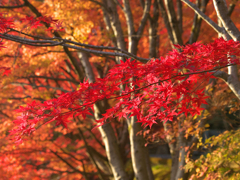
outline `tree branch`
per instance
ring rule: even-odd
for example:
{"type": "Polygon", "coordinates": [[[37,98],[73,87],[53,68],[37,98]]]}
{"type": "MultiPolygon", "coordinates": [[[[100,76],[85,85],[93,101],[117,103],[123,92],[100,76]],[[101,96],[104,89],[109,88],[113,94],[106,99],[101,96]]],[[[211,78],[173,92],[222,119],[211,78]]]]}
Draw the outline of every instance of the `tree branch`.
{"type": "Polygon", "coordinates": [[[50,149],[51,152],[66,164],[72,169],[76,172],[83,174],[83,172],[77,169],[66,160],[60,156],[57,152],[55,152],[50,149]]]}
{"type": "MultiPolygon", "coordinates": [[[[81,67],[79,63],[74,57],[68,49],[67,47],[63,47],[63,48],[69,59],[73,65],[76,72],[81,82],[83,81],[84,77],[84,75],[81,69],[81,67]]],[[[42,15],[28,0],[24,0],[24,2],[29,9],[38,17],[41,17],[42,15]]],[[[61,38],[60,34],[58,32],[54,31],[54,36],[61,38]]],[[[43,22],[46,27],[48,28],[51,26],[47,23],[43,22]]]]}
{"type": "MultiPolygon", "coordinates": [[[[117,10],[116,4],[112,1],[114,0],[102,0],[103,4],[105,4],[108,10],[107,13],[108,13],[108,17],[110,21],[112,30],[113,30],[116,39],[117,45],[117,47],[122,50],[126,50],[126,45],[124,40],[123,31],[121,25],[121,21],[120,23],[119,16],[117,10]]],[[[120,62],[121,61],[117,62],[120,63],[120,62]]]]}
{"type": "Polygon", "coordinates": [[[231,16],[231,15],[235,8],[236,4],[234,3],[230,4],[230,5],[228,9],[228,13],[227,13],[230,18],[231,16]]]}
{"type": "Polygon", "coordinates": [[[167,30],[170,41],[173,48],[174,48],[173,43],[174,45],[174,40],[170,24],[168,16],[166,12],[165,5],[164,7],[163,0],[158,0],[158,4],[163,18],[165,26],[167,30]]]}
{"type": "MultiPolygon", "coordinates": [[[[119,149],[117,142],[117,140],[112,127],[111,124],[107,123],[98,128],[101,134],[104,143],[107,156],[109,162],[115,179],[128,179],[128,175],[125,171],[123,162],[120,154],[119,149]]],[[[99,119],[102,118],[102,114],[107,111],[105,110],[108,108],[107,105],[106,101],[102,103],[98,102],[94,103],[94,115],[95,119],[99,119]]],[[[82,61],[84,61],[83,65],[87,67],[84,68],[86,69],[86,73],[94,73],[91,69],[91,65],[90,65],[88,57],[84,54],[81,58],[82,61]]],[[[89,74],[88,76],[89,78],[89,82],[93,83],[95,80],[94,75],[89,74]]]]}
{"type": "MultiPolygon", "coordinates": [[[[118,56],[126,58],[132,58],[140,61],[145,63],[151,59],[142,58],[135,55],[126,51],[117,48],[111,47],[95,46],[96,47],[94,48],[99,48],[113,50],[117,50],[121,52],[122,53],[112,52],[107,52],[89,49],[83,48],[80,47],[67,44],[65,43],[71,43],[77,45],[83,46],[83,44],[67,40],[63,39],[61,39],[61,42],[56,41],[52,40],[36,40],[28,39],[20,37],[14,35],[4,34],[0,33],[1,38],[28,45],[33,46],[56,46],[60,45],[64,47],[75,49],[83,52],[90,53],[98,55],[106,56],[118,56]]],[[[90,45],[84,45],[85,47],[89,47],[93,48],[94,46],[90,45]]],[[[59,40],[59,38],[56,39],[59,40]]],[[[48,38],[51,39],[53,38],[48,38]]]]}
{"type": "Polygon", "coordinates": [[[10,84],[17,85],[22,85],[22,86],[26,85],[31,86],[34,88],[36,88],[43,87],[48,89],[49,88],[62,91],[63,92],[69,92],[69,91],[62,89],[64,88],[56,87],[41,85],[32,84],[17,82],[13,82],[10,84]]]}
{"type": "Polygon", "coordinates": [[[174,44],[184,45],[183,44],[183,43],[179,28],[179,23],[176,16],[175,10],[173,6],[173,4],[174,4],[172,0],[165,0],[165,3],[167,11],[168,19],[169,19],[170,25],[172,32],[174,40],[174,44]]]}
{"type": "Polygon", "coordinates": [[[240,39],[240,33],[238,29],[232,21],[228,14],[227,10],[226,12],[227,7],[226,2],[223,0],[214,0],[214,6],[217,13],[218,18],[220,19],[223,25],[227,32],[232,38],[235,41],[239,41],[240,39]]]}
{"type": "Polygon", "coordinates": [[[179,30],[181,35],[183,32],[182,26],[183,22],[182,15],[182,4],[181,0],[177,0],[177,6],[178,18],[179,30]]]}
{"type": "Polygon", "coordinates": [[[94,157],[93,156],[92,152],[89,145],[88,144],[82,131],[80,128],[77,128],[80,136],[83,140],[88,153],[90,158],[92,162],[95,166],[97,168],[98,174],[101,180],[105,180],[104,179],[103,175],[94,157]]]}
{"type": "Polygon", "coordinates": [[[225,35],[224,34],[224,29],[220,27],[206,15],[194,4],[188,0],[180,0],[182,1],[186,4],[192,9],[205,21],[214,29],[217,33],[225,35]]]}
{"type": "MultiPolygon", "coordinates": [[[[131,36],[135,35],[134,26],[133,18],[131,9],[130,7],[129,0],[123,0],[124,8],[124,14],[127,22],[128,32],[128,36],[129,34],[128,38],[131,38],[127,41],[131,42],[133,37],[131,36]]],[[[131,52],[130,49],[129,52],[131,52]]]]}
{"type": "MultiPolygon", "coordinates": [[[[196,13],[195,12],[193,26],[192,31],[190,37],[188,41],[189,44],[191,44],[197,41],[199,34],[201,26],[202,20],[202,18],[196,13]]],[[[208,3],[209,0],[202,0],[202,3],[200,3],[200,0],[198,0],[198,5],[200,6],[201,4],[201,9],[200,7],[201,12],[205,13],[206,9],[206,7],[208,3]]]]}
{"type": "Polygon", "coordinates": [[[229,76],[226,72],[218,70],[219,71],[217,71],[213,74],[214,76],[223,80],[226,82],[227,82],[229,76]]]}
{"type": "Polygon", "coordinates": [[[70,79],[66,78],[66,79],[51,77],[45,76],[41,76],[29,75],[31,76],[21,77],[17,77],[21,79],[22,78],[35,78],[48,79],[58,81],[67,81],[71,82],[75,84],[79,84],[79,82],[73,79],[70,79]]]}
{"type": "Polygon", "coordinates": [[[21,5],[11,6],[0,6],[0,9],[10,9],[21,8],[26,6],[26,3],[25,3],[21,5]]]}
{"type": "Polygon", "coordinates": [[[145,3],[144,8],[143,15],[141,19],[140,25],[137,31],[137,35],[140,40],[142,34],[148,18],[149,16],[150,9],[151,5],[151,0],[146,0],[145,3]]]}

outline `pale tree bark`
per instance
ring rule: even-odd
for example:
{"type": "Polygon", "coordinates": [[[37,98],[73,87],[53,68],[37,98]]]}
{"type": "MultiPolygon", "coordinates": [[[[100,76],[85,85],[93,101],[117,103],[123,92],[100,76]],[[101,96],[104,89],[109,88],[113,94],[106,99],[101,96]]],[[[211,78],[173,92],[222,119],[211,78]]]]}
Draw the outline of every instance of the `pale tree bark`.
{"type": "Polygon", "coordinates": [[[210,25],[216,32],[224,35],[225,33],[224,29],[220,27],[212,20],[200,10],[197,6],[197,5],[194,4],[188,0],[180,0],[183,2],[187,5],[192,9],[207,23],[209,24],[207,25],[210,25]]]}
{"type": "Polygon", "coordinates": [[[138,133],[142,130],[141,125],[140,123],[136,123],[137,119],[135,115],[128,120],[129,134],[130,141],[131,147],[131,157],[134,171],[136,179],[139,180],[150,180],[150,179],[146,165],[146,159],[147,153],[145,149],[147,148],[144,146],[145,142],[143,136],[138,134],[137,136],[137,132],[138,133]]]}
{"type": "Polygon", "coordinates": [[[121,23],[119,19],[118,13],[116,5],[113,1],[114,0],[103,0],[104,4],[108,5],[105,7],[107,7],[110,20],[112,29],[113,29],[114,35],[115,35],[118,47],[119,48],[123,50],[126,50],[126,45],[124,39],[123,31],[122,30],[121,23]]]}
{"type": "MultiPolygon", "coordinates": [[[[168,144],[170,151],[170,153],[172,157],[172,162],[171,171],[170,180],[175,180],[176,174],[178,170],[179,152],[178,154],[177,148],[178,146],[176,134],[174,131],[173,123],[171,122],[164,122],[163,124],[165,135],[166,133],[166,140],[168,144]]],[[[162,109],[163,111],[163,108],[162,109]]]]}
{"type": "MultiPolygon", "coordinates": [[[[134,173],[137,180],[149,180],[154,179],[151,168],[148,152],[145,146],[144,147],[145,141],[142,135],[137,135],[138,132],[142,131],[141,123],[137,123],[137,118],[134,116],[128,119],[127,118],[128,125],[130,142],[131,150],[131,156],[134,173]]],[[[150,0],[146,0],[144,6],[143,4],[144,11],[143,9],[143,14],[137,31],[135,33],[134,26],[134,25],[132,13],[130,6],[129,0],[124,0],[123,2],[124,6],[123,8],[125,17],[126,17],[127,22],[128,34],[128,51],[133,54],[137,54],[137,46],[140,39],[142,35],[143,31],[148,19],[150,10],[151,2],[150,0]]]]}
{"type": "Polygon", "coordinates": [[[184,136],[185,135],[185,131],[184,133],[182,125],[183,124],[184,118],[181,118],[179,121],[179,129],[180,133],[179,131],[178,142],[178,147],[177,151],[178,155],[178,168],[175,175],[175,179],[177,180],[181,178],[183,179],[181,180],[183,180],[187,179],[187,175],[184,170],[184,165],[186,164],[185,162],[186,152],[185,147],[187,147],[187,141],[184,136]]]}
{"type": "MultiPolygon", "coordinates": [[[[184,2],[195,11],[196,14],[208,23],[215,31],[228,40],[232,38],[235,40],[239,40],[239,31],[232,22],[229,16],[229,12],[232,12],[233,7],[229,7],[229,11],[226,11],[227,7],[225,1],[217,0],[214,1],[214,5],[218,16],[220,20],[223,27],[219,26],[203,13],[206,6],[201,8],[205,8],[200,10],[198,6],[194,4],[187,0],[181,0],[184,2]]],[[[185,148],[190,146],[194,142],[196,142],[197,137],[193,137],[191,141],[184,138],[184,133],[180,130],[177,142],[172,148],[176,148],[176,150],[173,154],[173,163],[177,164],[172,166],[172,171],[171,176],[171,180],[176,180],[180,178],[187,179],[187,175],[182,167],[185,165],[185,157],[187,153],[185,148]]],[[[224,72],[220,71],[215,73],[214,75],[221,78],[225,81],[239,99],[240,88],[239,90],[240,84],[238,78],[238,73],[237,75],[238,70],[236,65],[228,66],[228,74],[224,72]]],[[[194,35],[198,36],[198,32],[197,34],[192,34],[189,42],[192,43],[198,39],[194,35]]],[[[199,125],[199,128],[203,128],[205,123],[203,119],[199,125]]],[[[197,22],[194,22],[198,31],[200,27],[199,28],[197,22]]],[[[181,127],[181,122],[179,122],[179,130],[181,127]]],[[[206,109],[208,107],[203,107],[206,109]]]]}
{"type": "MultiPolygon", "coordinates": [[[[190,139],[186,139],[185,136],[185,131],[183,125],[185,116],[184,116],[180,118],[178,124],[178,129],[179,133],[175,147],[174,154],[172,155],[173,157],[173,162],[172,166],[173,170],[171,172],[171,180],[175,180],[179,179],[186,180],[188,179],[188,173],[186,173],[184,169],[185,163],[186,165],[185,159],[187,155],[187,150],[185,149],[188,149],[190,145],[189,144],[190,139]]],[[[192,30],[188,43],[192,44],[192,43],[196,42],[199,35],[202,19],[199,15],[195,13],[194,18],[193,24],[192,26],[192,30]]],[[[199,7],[201,12],[204,13],[208,2],[208,0],[197,0],[196,2],[198,7],[199,7]]]]}
{"type": "Polygon", "coordinates": [[[142,35],[144,28],[146,25],[149,15],[150,10],[151,2],[150,0],[146,0],[144,6],[143,14],[141,20],[139,24],[138,30],[135,33],[134,27],[134,23],[131,9],[130,5],[129,0],[125,0],[123,1],[124,5],[124,9],[123,7],[125,17],[126,17],[127,22],[128,34],[128,52],[132,53],[133,54],[137,54],[137,46],[140,39],[142,35]]]}
{"type": "Polygon", "coordinates": [[[134,28],[134,24],[131,8],[129,2],[129,0],[123,0],[124,8],[123,6],[124,14],[126,19],[128,32],[128,51],[130,52],[134,52],[135,55],[137,51],[136,47],[137,45],[137,41],[135,41],[139,38],[137,37],[136,36],[134,28]]]}
{"type": "MultiPolygon", "coordinates": [[[[102,136],[106,149],[106,153],[112,170],[114,177],[114,179],[119,180],[128,180],[129,178],[129,177],[124,168],[124,164],[121,157],[118,144],[117,145],[117,140],[115,135],[113,129],[109,123],[107,123],[100,127],[99,128],[100,132],[102,136]]],[[[99,112],[98,112],[94,114],[96,118],[100,118],[101,117],[99,112]]],[[[97,110],[97,107],[96,108],[97,110]]]]}
{"type": "MultiPolygon", "coordinates": [[[[124,1],[124,7],[122,8],[124,12],[125,16],[127,20],[128,28],[128,38],[129,42],[128,51],[134,54],[136,54],[137,50],[137,39],[138,39],[137,35],[134,30],[133,18],[131,12],[130,5],[128,1],[124,1]]],[[[113,0],[108,0],[107,3],[110,10],[115,12],[115,17],[113,18],[111,18],[112,14],[108,12],[109,19],[111,23],[110,23],[117,42],[123,42],[124,40],[124,36],[123,38],[121,24],[120,24],[116,22],[120,22],[119,19],[117,12],[117,4],[112,1],[113,0]],[[121,32],[121,36],[117,35],[119,34],[117,31],[121,32]]],[[[134,164],[140,165],[138,164],[142,164],[146,161],[141,162],[141,160],[139,159],[134,158],[134,149],[133,151],[131,147],[131,155],[133,168],[135,176],[137,177],[139,173],[134,167],[134,164]]],[[[145,177],[147,177],[147,170],[145,166],[144,171],[144,173],[140,172],[140,176],[145,177]]],[[[118,47],[125,50],[126,49],[126,45],[122,43],[118,43],[118,47]]],[[[131,137],[133,137],[137,135],[132,133],[130,136],[130,143],[132,148],[134,141],[131,141],[131,137]]],[[[124,146],[124,140],[123,138],[120,142],[122,147],[124,146]]],[[[128,134],[127,130],[122,132],[125,133],[121,135],[124,136],[128,134]]],[[[141,152],[142,147],[140,145],[141,149],[139,149],[141,152]]],[[[126,127],[126,130],[130,129],[129,128],[126,127]]],[[[128,132],[130,133],[132,131],[131,130],[128,132]]],[[[141,158],[146,156],[145,155],[141,157],[141,158]]],[[[121,59],[124,61],[125,61],[125,59],[121,59]]],[[[118,63],[121,61],[117,61],[118,63]]]]}
{"type": "MultiPolygon", "coordinates": [[[[115,135],[114,131],[110,123],[106,123],[98,128],[101,134],[104,143],[107,156],[114,178],[114,179],[119,180],[128,180],[129,178],[124,168],[124,165],[122,157],[121,158],[119,147],[117,143],[117,139],[115,135]]],[[[79,58],[80,58],[85,70],[86,74],[88,78],[91,83],[95,82],[95,78],[89,60],[88,55],[85,53],[79,52],[79,58]]],[[[108,107],[107,107],[106,103],[102,102],[104,103],[99,102],[94,105],[94,115],[97,120],[103,117],[102,116],[102,115],[108,107]]]]}
{"type": "Polygon", "coordinates": [[[166,10],[165,6],[164,5],[163,0],[156,0],[158,1],[158,5],[163,19],[164,21],[165,26],[167,30],[170,41],[172,48],[176,48],[173,46],[174,42],[173,34],[172,32],[169,20],[166,10]]]}
{"type": "MultiPolygon", "coordinates": [[[[204,20],[218,33],[222,35],[226,40],[230,40],[232,37],[235,41],[240,39],[240,34],[238,29],[237,29],[235,25],[230,18],[228,13],[229,12],[225,10],[228,9],[225,1],[223,0],[214,0],[214,7],[217,13],[218,18],[220,19],[223,26],[224,27],[220,27],[208,17],[199,10],[199,8],[188,0],[181,0],[184,2],[198,14],[204,20]]],[[[228,72],[229,76],[226,82],[227,84],[237,97],[240,99],[240,84],[238,79],[237,70],[238,72],[236,64],[228,67],[228,72]]]]}
{"type": "MultiPolygon", "coordinates": [[[[236,3],[231,3],[228,9],[228,16],[230,17],[232,13],[233,12],[236,5],[234,4],[236,3]]],[[[218,25],[219,27],[223,27],[222,24],[221,20],[222,19],[218,18],[218,25]]],[[[223,36],[220,34],[218,34],[219,39],[221,37],[223,36]]]]}
{"type": "MultiPolygon", "coordinates": [[[[163,16],[165,25],[167,29],[170,40],[173,48],[176,48],[172,45],[175,44],[183,45],[182,36],[181,38],[182,32],[182,5],[180,1],[177,1],[178,19],[177,17],[174,8],[174,4],[172,0],[165,0],[165,7],[162,0],[158,0],[158,2],[162,16],[163,16]]],[[[168,123],[163,123],[164,128],[166,135],[167,133],[166,139],[169,147],[172,158],[172,166],[170,180],[175,180],[177,176],[181,178],[181,174],[179,174],[179,170],[181,173],[179,158],[180,150],[179,148],[184,146],[184,144],[182,144],[182,141],[179,141],[180,136],[179,134],[179,138],[176,137],[176,133],[172,132],[174,128],[172,122],[166,122],[168,123]]]]}
{"type": "Polygon", "coordinates": [[[209,87],[205,89],[205,95],[210,97],[206,100],[208,104],[202,104],[200,107],[206,109],[202,111],[200,116],[195,120],[190,120],[198,127],[195,129],[198,129],[199,133],[197,136],[192,136],[187,138],[185,137],[186,133],[185,132],[186,130],[183,124],[184,124],[185,118],[186,118],[184,113],[179,117],[178,124],[178,130],[179,134],[177,138],[176,137],[174,138],[178,141],[175,143],[175,150],[173,156],[173,162],[171,174],[171,180],[179,180],[177,179],[187,180],[189,175],[189,173],[185,171],[184,167],[186,163],[185,159],[192,153],[192,151],[191,147],[195,147],[198,142],[199,137],[203,132],[206,122],[206,120],[204,115],[208,110],[209,112],[209,108],[211,105],[211,98],[213,94],[215,87],[216,83],[216,79],[210,79],[209,82],[209,87]]]}
{"type": "Polygon", "coordinates": [[[227,32],[231,37],[234,41],[239,41],[240,39],[240,33],[236,26],[235,25],[232,21],[228,13],[228,11],[226,11],[227,7],[226,1],[224,0],[213,0],[214,4],[214,7],[218,17],[221,21],[223,25],[223,26],[227,32]]]}
{"type": "MultiPolygon", "coordinates": [[[[102,0],[102,2],[104,6],[103,13],[104,13],[104,17],[107,29],[112,29],[114,34],[114,39],[116,44],[118,48],[122,50],[126,50],[126,45],[124,39],[124,37],[122,29],[121,24],[118,13],[117,8],[117,7],[116,3],[112,0],[102,0]]],[[[116,57],[117,63],[120,63],[120,60],[123,60],[124,62],[124,58],[116,57]]]]}
{"type": "Polygon", "coordinates": [[[170,24],[171,27],[174,40],[174,44],[184,45],[183,44],[183,43],[181,35],[181,30],[178,28],[180,27],[179,24],[174,8],[174,4],[172,0],[164,0],[165,2],[166,7],[167,11],[167,13],[170,24]]]}
{"type": "Polygon", "coordinates": [[[118,47],[117,41],[115,36],[114,35],[114,31],[113,31],[109,15],[105,7],[102,7],[103,14],[103,18],[105,23],[105,26],[109,34],[110,38],[112,41],[115,47],[118,47]]]}
{"type": "MultiPolygon", "coordinates": [[[[178,137],[176,137],[176,134],[172,133],[173,131],[173,126],[172,122],[164,123],[164,128],[167,135],[166,139],[168,143],[172,157],[172,163],[171,180],[176,180],[180,178],[184,180],[188,178],[188,174],[184,172],[185,158],[188,152],[184,150],[189,146],[191,139],[187,139],[183,136],[185,136],[184,127],[182,127],[183,123],[183,120],[180,120],[178,126],[178,137]]],[[[199,35],[201,25],[202,17],[209,18],[204,14],[208,1],[209,0],[199,0],[196,5],[188,1],[189,5],[193,8],[194,7],[198,7],[198,11],[196,12],[193,24],[192,32],[189,40],[188,43],[192,43],[196,42],[199,35]],[[201,14],[202,16],[198,15],[201,14]]],[[[164,14],[165,9],[163,8],[167,7],[167,12],[168,14],[167,19],[165,16],[165,26],[168,27],[170,23],[171,26],[168,29],[169,36],[171,37],[171,35],[177,34],[178,30],[177,31],[176,26],[171,25],[173,21],[177,24],[176,16],[174,10],[173,5],[170,1],[166,0],[165,0],[165,7],[162,1],[158,0],[160,9],[161,9],[161,13],[164,14]]],[[[180,25],[179,26],[181,19],[181,6],[178,1],[177,8],[178,6],[178,27],[180,31],[180,35],[181,34],[180,25]]],[[[181,44],[182,42],[177,39],[175,35],[172,40],[172,44],[181,44]]],[[[222,33],[223,29],[219,28],[213,21],[210,21],[210,24],[222,33]]]]}
{"type": "MultiPolygon", "coordinates": [[[[227,6],[226,1],[224,0],[214,0],[214,6],[217,13],[218,18],[220,19],[223,26],[231,37],[230,39],[230,37],[226,40],[230,40],[231,38],[235,41],[239,41],[240,39],[240,32],[232,21],[227,11],[226,12],[227,6]]],[[[230,88],[238,98],[239,100],[240,98],[240,84],[238,74],[238,70],[237,65],[231,65],[233,66],[228,66],[228,78],[226,82],[230,88]]],[[[228,55],[231,56],[231,54],[228,55]]]]}
{"type": "MultiPolygon", "coordinates": [[[[178,21],[177,19],[174,8],[173,3],[173,1],[169,0],[165,0],[165,4],[164,6],[163,0],[158,0],[158,4],[162,15],[164,20],[165,26],[167,29],[168,34],[172,47],[172,48],[176,48],[172,45],[177,44],[183,45],[182,44],[182,36],[181,38],[182,30],[182,25],[179,24],[182,23],[182,9],[181,2],[177,1],[178,11],[178,21]]],[[[163,124],[165,133],[167,134],[166,139],[167,142],[170,149],[170,151],[172,158],[172,164],[171,171],[170,180],[175,180],[179,169],[179,142],[174,131],[173,123],[171,122],[164,122],[163,124]]]]}

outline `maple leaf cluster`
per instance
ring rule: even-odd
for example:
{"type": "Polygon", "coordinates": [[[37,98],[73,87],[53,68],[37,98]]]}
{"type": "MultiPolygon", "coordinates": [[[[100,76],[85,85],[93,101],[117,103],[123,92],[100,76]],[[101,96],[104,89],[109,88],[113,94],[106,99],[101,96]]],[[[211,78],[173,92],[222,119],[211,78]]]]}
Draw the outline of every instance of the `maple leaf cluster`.
{"type": "Polygon", "coordinates": [[[132,116],[137,116],[138,122],[150,127],[158,121],[171,121],[177,116],[181,114],[190,115],[200,114],[202,108],[200,107],[202,103],[206,103],[205,99],[208,98],[204,93],[204,89],[201,85],[210,78],[213,78],[213,74],[220,69],[233,64],[239,64],[240,46],[239,42],[230,41],[226,41],[222,39],[218,39],[211,43],[206,45],[199,43],[195,43],[184,47],[176,46],[179,50],[174,50],[168,54],[165,58],[153,59],[146,64],[141,63],[134,60],[128,59],[111,69],[108,75],[104,79],[99,79],[94,83],[89,83],[87,80],[81,83],[77,91],[61,94],[58,98],[46,101],[42,103],[33,102],[25,107],[21,107],[16,111],[22,113],[14,122],[17,127],[10,132],[15,135],[15,141],[21,143],[23,136],[32,133],[36,128],[38,123],[45,124],[56,120],[56,125],[64,125],[67,129],[67,123],[75,116],[81,115],[84,119],[89,114],[93,114],[94,109],[93,107],[96,102],[108,99],[115,99],[114,106],[107,110],[101,119],[96,120],[98,127],[114,118],[128,118],[132,116]]]}
{"type": "MultiPolygon", "coordinates": [[[[0,12],[0,33],[6,33],[6,32],[9,28],[13,28],[14,22],[13,24],[13,20],[14,19],[5,17],[4,18],[5,14],[0,12]]],[[[2,40],[0,42],[0,51],[3,47],[4,49],[4,44],[2,40]]],[[[0,36],[1,38],[1,34],[0,36]]]]}
{"type": "Polygon", "coordinates": [[[54,30],[58,31],[62,31],[64,30],[62,26],[62,22],[58,20],[51,18],[53,17],[47,16],[41,16],[36,18],[31,16],[27,16],[25,17],[20,19],[20,21],[24,22],[28,24],[28,27],[32,28],[30,29],[35,29],[39,27],[39,26],[43,26],[44,22],[45,23],[49,25],[54,25],[55,27],[56,28],[52,27],[52,26],[47,29],[47,31],[53,31],[51,30],[55,31],[54,30]]]}
{"type": "MultiPolygon", "coordinates": [[[[54,19],[49,16],[43,16],[35,18],[35,17],[30,16],[26,16],[26,17],[20,19],[20,21],[26,23],[26,25],[32,29],[35,29],[39,27],[39,26],[43,26],[44,22],[45,23],[49,25],[49,28],[46,30],[49,31],[63,31],[62,22],[58,20],[54,19]]],[[[8,17],[6,13],[0,13],[0,38],[2,36],[9,31],[13,30],[14,26],[14,21],[12,17],[8,17]]],[[[0,66],[0,71],[3,70],[2,76],[7,75],[11,73],[11,68],[2,66],[1,68],[0,66]]],[[[5,48],[4,43],[1,39],[0,44],[0,50],[3,48],[5,48]]]]}

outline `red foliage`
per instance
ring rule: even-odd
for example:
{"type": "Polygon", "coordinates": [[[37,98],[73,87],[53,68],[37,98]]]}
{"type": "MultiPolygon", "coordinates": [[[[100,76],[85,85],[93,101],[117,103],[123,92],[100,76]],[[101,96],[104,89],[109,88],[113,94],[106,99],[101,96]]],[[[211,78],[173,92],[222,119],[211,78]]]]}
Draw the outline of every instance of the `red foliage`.
{"type": "Polygon", "coordinates": [[[104,79],[98,79],[96,83],[89,83],[87,80],[80,84],[80,88],[74,92],[61,94],[59,98],[50,100],[43,103],[37,103],[34,101],[25,107],[22,107],[17,111],[23,113],[14,122],[18,128],[11,131],[11,134],[16,134],[15,140],[20,143],[24,135],[32,133],[35,129],[37,123],[45,123],[55,121],[57,126],[61,124],[65,126],[69,119],[76,115],[85,116],[92,113],[94,103],[106,99],[116,99],[116,105],[107,110],[102,119],[97,120],[98,125],[104,124],[107,120],[116,117],[124,117],[137,116],[138,122],[151,127],[159,118],[163,121],[172,121],[174,117],[182,113],[194,115],[199,114],[202,109],[200,105],[205,102],[206,97],[201,86],[201,84],[212,76],[214,72],[231,64],[239,64],[239,59],[226,56],[228,53],[237,57],[240,55],[239,46],[239,42],[230,41],[226,41],[222,39],[217,39],[212,43],[205,45],[196,43],[182,47],[178,46],[181,52],[174,50],[164,58],[152,60],[145,64],[129,59],[114,67],[104,79]],[[120,93],[119,85],[125,85],[125,90],[120,93]],[[147,113],[143,113],[143,108],[147,109],[147,113]],[[164,107],[164,112],[159,108],[164,107]]]}

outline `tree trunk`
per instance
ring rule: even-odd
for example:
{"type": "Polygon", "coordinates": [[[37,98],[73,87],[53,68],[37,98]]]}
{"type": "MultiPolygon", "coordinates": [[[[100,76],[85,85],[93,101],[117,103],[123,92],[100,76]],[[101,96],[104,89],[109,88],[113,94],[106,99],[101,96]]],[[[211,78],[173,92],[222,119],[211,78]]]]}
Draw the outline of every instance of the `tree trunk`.
{"type": "Polygon", "coordinates": [[[128,180],[129,178],[127,174],[124,169],[124,165],[122,159],[120,155],[119,148],[118,146],[116,137],[114,133],[113,129],[109,123],[104,124],[104,125],[99,127],[100,132],[102,136],[105,146],[107,156],[113,173],[114,177],[115,180],[128,180]]]}
{"type": "Polygon", "coordinates": [[[146,167],[150,165],[148,164],[150,163],[146,162],[147,158],[149,159],[149,155],[148,157],[146,153],[146,148],[144,144],[144,140],[143,136],[139,134],[138,135],[136,134],[142,130],[141,125],[140,123],[136,123],[137,119],[135,116],[132,116],[128,121],[130,141],[131,147],[131,155],[134,173],[137,180],[152,180],[149,178],[153,177],[154,176],[150,175],[151,177],[149,177],[148,167],[146,167]]]}
{"type": "MultiPolygon", "coordinates": [[[[103,141],[105,145],[106,154],[111,167],[112,172],[114,176],[114,179],[119,180],[123,180],[128,179],[128,174],[125,172],[124,165],[123,161],[120,154],[119,147],[117,143],[117,139],[115,135],[114,131],[111,125],[112,124],[106,123],[98,128],[101,134],[103,141]]],[[[91,65],[90,65],[89,61],[88,54],[81,52],[78,53],[80,59],[81,59],[83,65],[86,73],[89,80],[89,82],[94,82],[95,80],[91,65]]],[[[106,109],[106,104],[104,104],[103,108],[100,103],[96,103],[94,106],[94,116],[96,120],[101,119],[102,115],[106,109]]]]}

